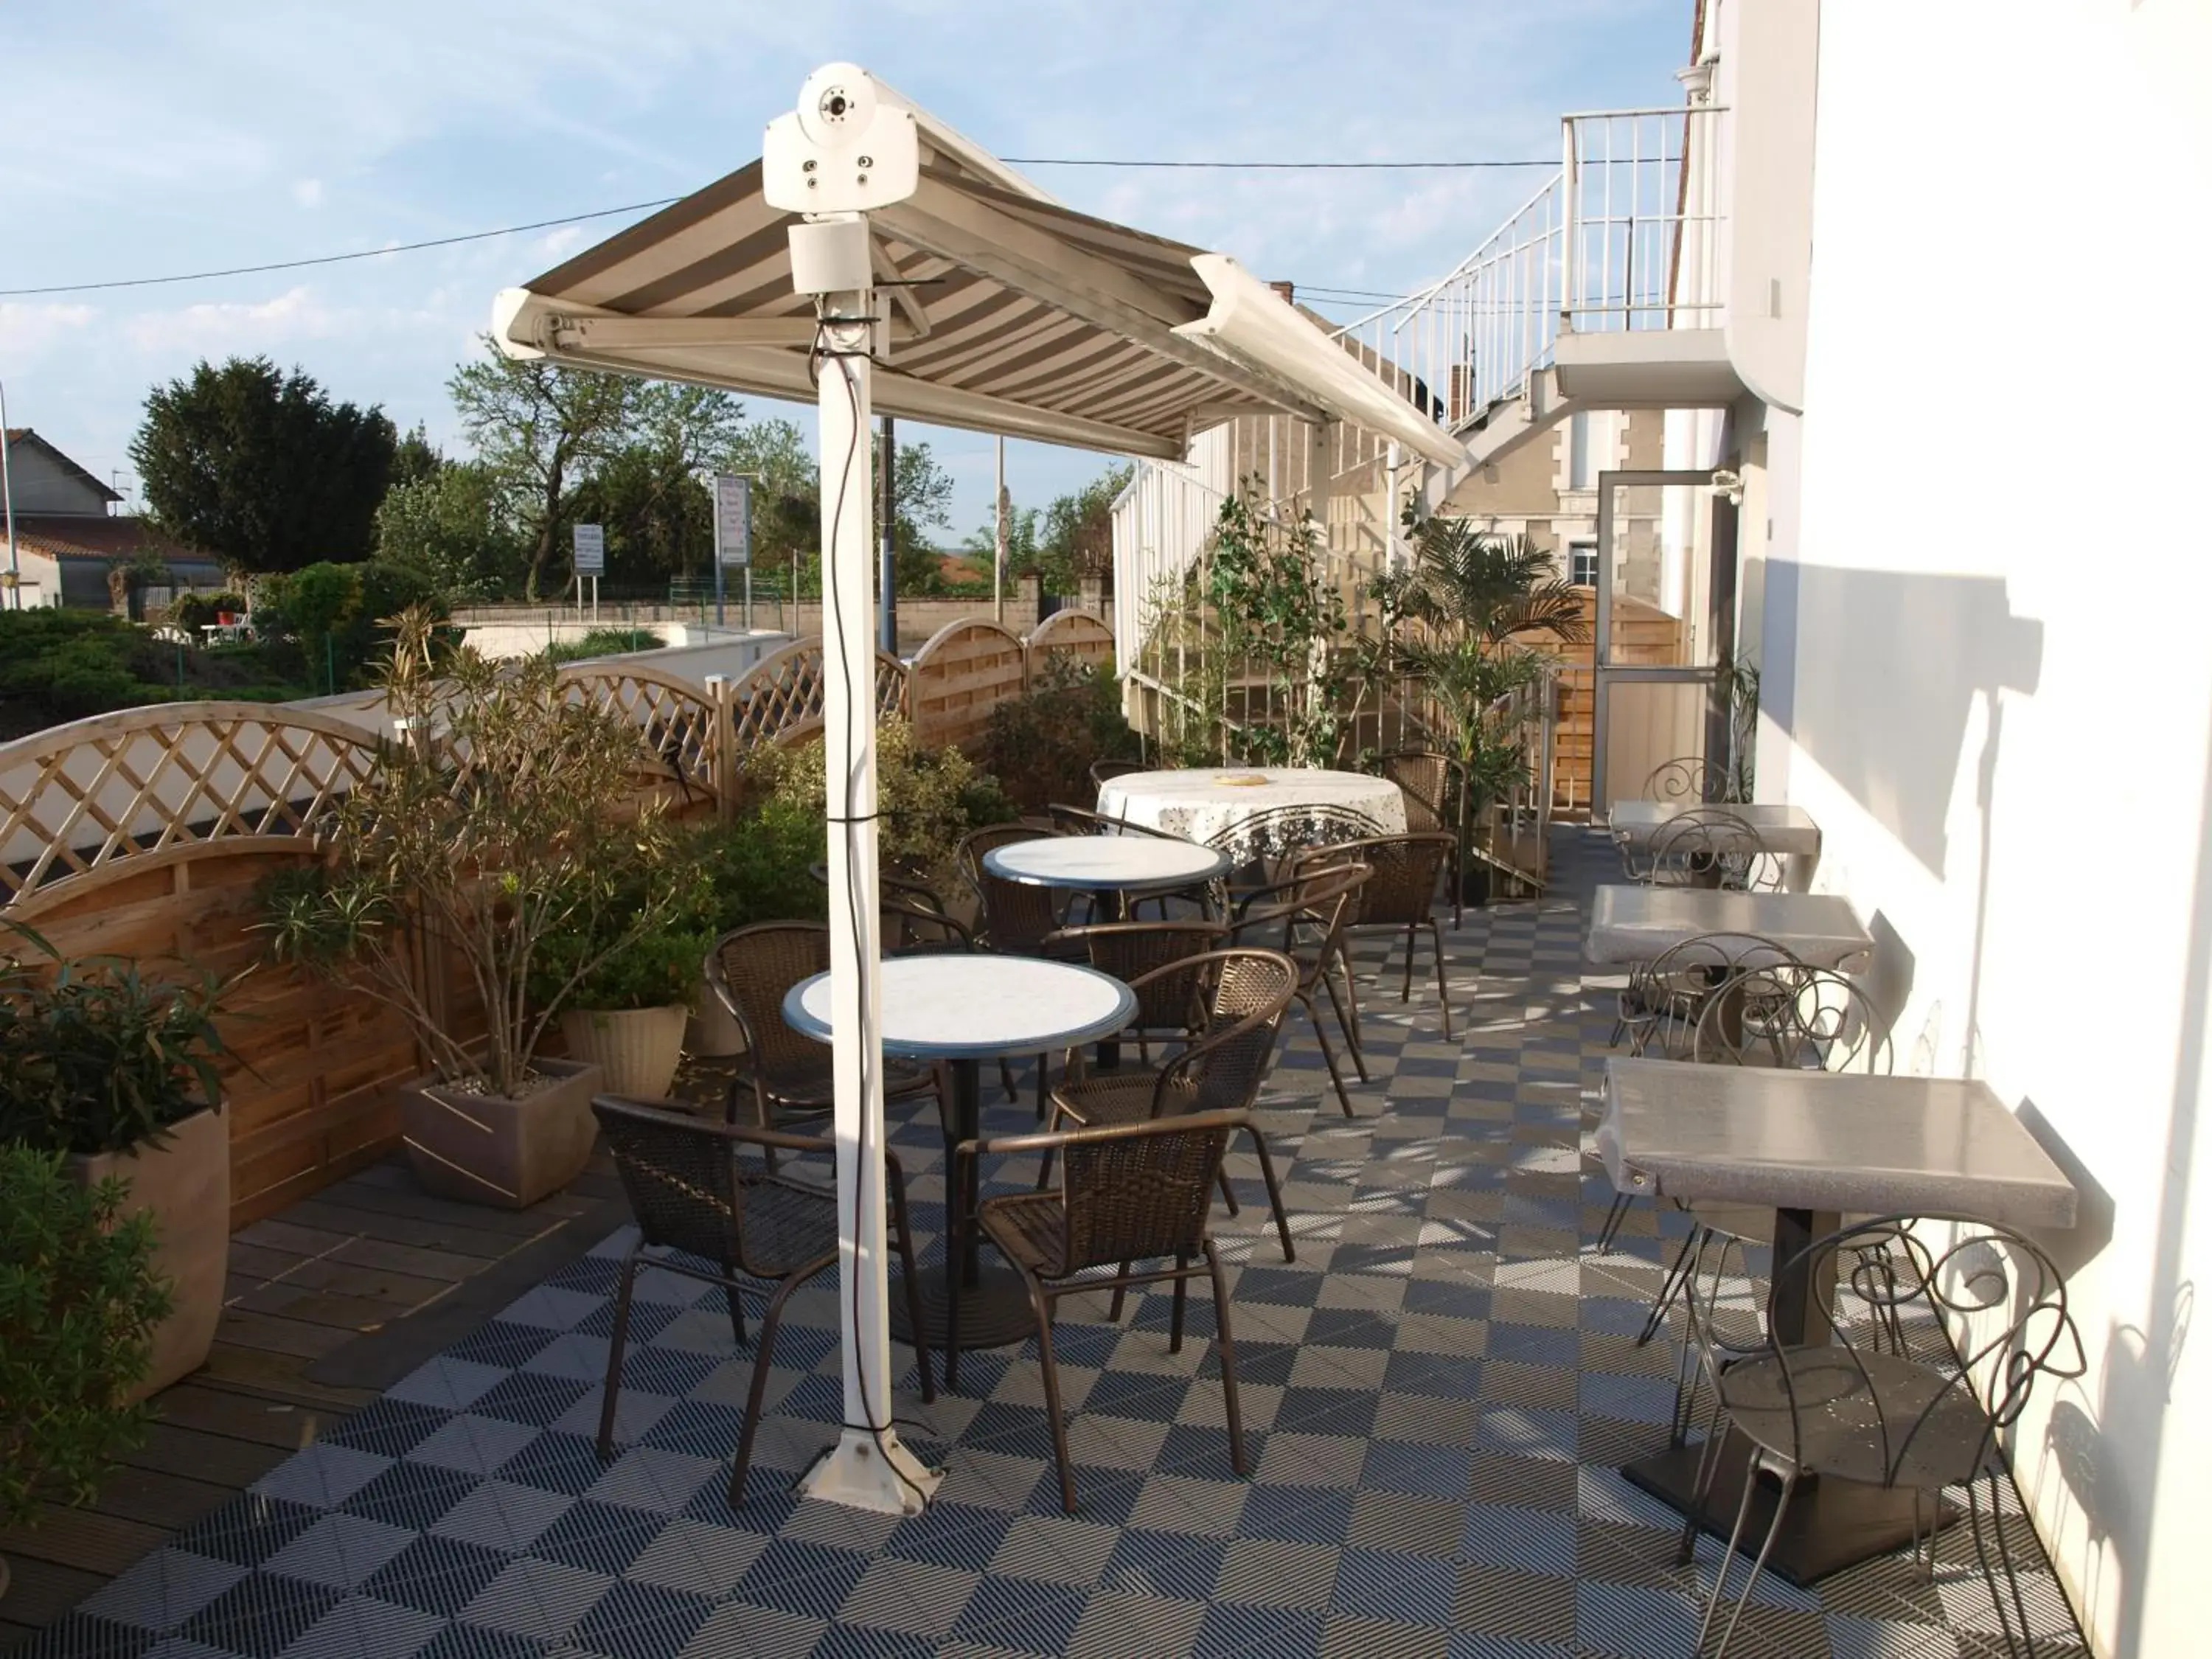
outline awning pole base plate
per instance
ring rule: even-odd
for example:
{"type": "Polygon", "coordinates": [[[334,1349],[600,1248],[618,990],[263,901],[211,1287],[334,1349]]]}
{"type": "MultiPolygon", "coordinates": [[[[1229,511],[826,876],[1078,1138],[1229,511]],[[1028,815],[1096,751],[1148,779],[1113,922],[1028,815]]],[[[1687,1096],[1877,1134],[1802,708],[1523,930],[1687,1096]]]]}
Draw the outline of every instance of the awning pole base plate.
{"type": "Polygon", "coordinates": [[[839,1443],[799,1484],[799,1495],[881,1514],[908,1516],[921,1513],[944,1477],[942,1471],[929,1469],[901,1442],[895,1429],[886,1429],[879,1437],[864,1429],[844,1428],[839,1443]]]}

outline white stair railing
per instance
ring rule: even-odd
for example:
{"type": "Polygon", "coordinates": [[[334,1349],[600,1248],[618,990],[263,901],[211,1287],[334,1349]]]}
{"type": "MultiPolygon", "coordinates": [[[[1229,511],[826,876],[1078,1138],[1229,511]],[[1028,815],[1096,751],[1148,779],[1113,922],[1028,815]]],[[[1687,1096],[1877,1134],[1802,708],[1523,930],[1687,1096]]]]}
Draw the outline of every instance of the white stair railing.
{"type": "Polygon", "coordinates": [[[1569,222],[1565,308],[1566,326],[1578,332],[1720,327],[1725,318],[1719,251],[1723,213],[1717,183],[1724,106],[1679,106],[1667,108],[1579,113],[1563,118],[1564,200],[1569,222]]]}

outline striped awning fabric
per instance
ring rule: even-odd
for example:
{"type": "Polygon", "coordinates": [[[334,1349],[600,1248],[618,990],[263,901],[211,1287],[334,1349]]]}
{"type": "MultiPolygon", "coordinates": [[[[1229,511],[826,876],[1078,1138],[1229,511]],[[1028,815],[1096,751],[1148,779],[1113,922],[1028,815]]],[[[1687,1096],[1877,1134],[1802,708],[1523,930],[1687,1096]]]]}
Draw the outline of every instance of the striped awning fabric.
{"type": "MultiPolygon", "coordinates": [[[[1192,433],[1242,412],[1276,412],[1316,422],[1358,417],[1372,427],[1377,410],[1360,408],[1378,393],[1428,434],[1437,429],[1322,332],[1219,256],[1064,208],[973,148],[924,141],[921,186],[910,199],[870,214],[878,276],[890,301],[889,342],[873,382],[874,408],[902,417],[1128,453],[1181,459],[1192,433]],[[1228,266],[1245,310],[1271,303],[1310,337],[1318,377],[1238,351],[1210,331],[1228,266]],[[1328,382],[1349,368],[1349,380],[1332,397],[1328,382]]],[[[502,343],[569,362],[811,402],[813,301],[793,290],[787,235],[791,216],[767,204],[756,161],[501,296],[494,326],[502,343]]]]}

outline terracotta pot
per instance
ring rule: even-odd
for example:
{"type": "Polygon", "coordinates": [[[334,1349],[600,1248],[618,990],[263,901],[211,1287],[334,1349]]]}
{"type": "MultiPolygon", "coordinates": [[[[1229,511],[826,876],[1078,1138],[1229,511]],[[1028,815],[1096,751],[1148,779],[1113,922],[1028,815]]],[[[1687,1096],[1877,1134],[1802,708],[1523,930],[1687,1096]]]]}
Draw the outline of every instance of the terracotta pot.
{"type": "Polygon", "coordinates": [[[619,1011],[573,1010],[562,1015],[561,1025],[568,1054],[574,1060],[599,1066],[604,1073],[603,1091],[647,1100],[666,1099],[682,1055],[686,1024],[692,1010],[679,1005],[619,1011]]]}
{"type": "Polygon", "coordinates": [[[177,1381],[205,1363],[222,1310],[229,1237],[230,1156],[228,1127],[219,1109],[210,1107],[180,1121],[161,1144],[118,1153],[71,1157],[71,1173],[86,1186],[112,1176],[129,1183],[125,1212],[151,1212],[159,1234],[153,1265],[173,1283],[173,1310],[155,1333],[150,1370],[131,1398],[143,1399],[177,1381]]]}
{"type": "Polygon", "coordinates": [[[520,1099],[458,1091],[434,1076],[410,1083],[403,1092],[401,1127],[410,1165],[422,1188],[436,1195],[509,1209],[526,1208],[577,1178],[588,1162],[597,1132],[589,1102],[605,1089],[602,1070],[595,1065],[541,1057],[532,1063],[546,1084],[520,1099]]]}
{"type": "Polygon", "coordinates": [[[695,1056],[725,1057],[743,1053],[745,1045],[741,1027],[702,977],[690,1012],[690,1017],[684,1039],[684,1048],[695,1056]]]}

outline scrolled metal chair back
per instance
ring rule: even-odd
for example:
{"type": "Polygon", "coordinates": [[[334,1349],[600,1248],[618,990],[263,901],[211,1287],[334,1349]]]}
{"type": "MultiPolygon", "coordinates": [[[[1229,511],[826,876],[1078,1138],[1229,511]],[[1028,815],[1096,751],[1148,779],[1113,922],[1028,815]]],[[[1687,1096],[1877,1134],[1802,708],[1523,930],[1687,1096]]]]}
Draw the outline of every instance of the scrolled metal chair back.
{"type": "Polygon", "coordinates": [[[1747,972],[1796,970],[1804,966],[1789,949],[1769,939],[1749,933],[1713,933],[1683,940],[1631,970],[1621,1000],[1632,1054],[1682,1060],[1692,1059],[1700,1019],[1719,989],[1733,977],[1747,972]]]}
{"type": "Polygon", "coordinates": [[[1643,793],[1644,799],[1669,802],[1684,801],[1720,801],[1728,799],[1729,779],[1723,768],[1701,757],[1679,757],[1664,761],[1646,777],[1643,793]]]}
{"type": "Polygon", "coordinates": [[[782,1000],[793,985],[830,967],[830,933],[826,924],[806,921],[770,921],[737,929],[717,939],[708,951],[705,969],[710,987],[743,1030],[751,1065],[770,1070],[787,1065],[806,1063],[820,1054],[820,1045],[794,1030],[782,1017],[782,1000]]]}
{"type": "Polygon", "coordinates": [[[1718,994],[1709,997],[1697,1020],[1691,1057],[1699,1062],[1888,1076],[1893,1068],[1893,1048],[1889,1027],[1856,983],[1836,970],[1791,963],[1752,966],[1741,969],[1727,993],[1736,1005],[1732,1010],[1718,994]]]}
{"type": "Polygon", "coordinates": [[[1782,860],[1769,850],[1755,827],[1741,816],[1718,806],[1686,810],[1662,824],[1652,838],[1650,862],[1643,879],[1652,885],[1715,887],[1725,890],[1778,890],[1783,884],[1784,867],[1782,860]]]}

